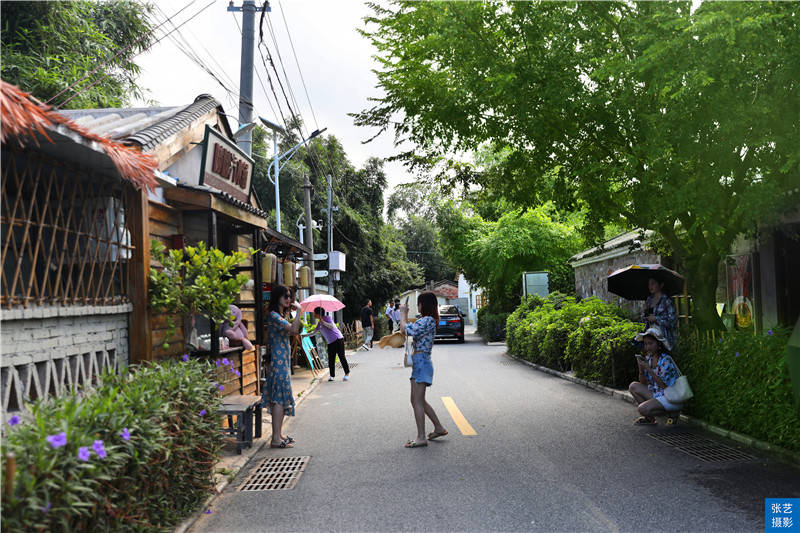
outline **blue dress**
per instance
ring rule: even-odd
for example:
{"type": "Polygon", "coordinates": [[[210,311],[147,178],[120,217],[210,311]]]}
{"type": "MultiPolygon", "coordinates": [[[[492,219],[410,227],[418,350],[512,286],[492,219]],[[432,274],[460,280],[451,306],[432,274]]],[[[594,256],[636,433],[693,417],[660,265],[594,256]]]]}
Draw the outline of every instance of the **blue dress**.
{"type": "Polygon", "coordinates": [[[426,316],[406,325],[406,332],[413,337],[413,357],[412,355],[413,367],[411,377],[418,383],[422,383],[428,386],[432,385],[433,373],[434,369],[432,364],[431,355],[436,329],[436,323],[434,317],[426,316]]]}
{"type": "Polygon", "coordinates": [[[262,404],[271,413],[271,407],[273,403],[283,405],[286,416],[294,416],[295,404],[292,391],[290,377],[291,353],[290,334],[283,328],[290,323],[278,313],[273,310],[269,315],[267,323],[268,341],[271,352],[271,362],[267,376],[265,387],[262,396],[262,404]]]}

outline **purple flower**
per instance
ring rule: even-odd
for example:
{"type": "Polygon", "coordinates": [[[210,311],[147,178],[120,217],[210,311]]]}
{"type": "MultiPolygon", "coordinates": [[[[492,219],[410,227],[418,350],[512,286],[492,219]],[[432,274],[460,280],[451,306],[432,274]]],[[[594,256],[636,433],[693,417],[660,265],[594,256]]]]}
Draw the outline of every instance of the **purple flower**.
{"type": "Polygon", "coordinates": [[[724,342],[723,341],[721,337],[718,339],[719,344],[720,343],[724,342]]]}
{"type": "Polygon", "coordinates": [[[20,417],[16,415],[13,415],[8,421],[8,425],[13,426],[14,426],[20,423],[20,417]]]}
{"type": "Polygon", "coordinates": [[[100,459],[104,459],[107,455],[106,450],[105,452],[103,441],[101,440],[95,440],[92,446],[92,450],[93,449],[100,459]]]}
{"type": "Polygon", "coordinates": [[[224,391],[225,389],[224,385],[218,385],[218,387],[217,387],[219,391],[224,391]]]}
{"type": "Polygon", "coordinates": [[[719,349],[717,352],[718,355],[721,353],[719,349]]]}
{"type": "Polygon", "coordinates": [[[208,510],[204,511],[204,514],[212,514],[212,511],[210,509],[206,509],[208,510]]]}
{"type": "Polygon", "coordinates": [[[182,359],[184,362],[188,362],[189,360],[189,356],[188,354],[184,354],[182,357],[182,359]]]}
{"type": "Polygon", "coordinates": [[[201,417],[206,415],[207,413],[208,412],[204,409],[202,409],[199,414],[201,417]]]}
{"type": "Polygon", "coordinates": [[[222,365],[223,365],[227,366],[231,364],[231,363],[227,358],[223,358],[222,361],[222,365]]]}
{"type": "Polygon", "coordinates": [[[128,441],[130,440],[130,433],[128,429],[129,428],[123,428],[122,432],[120,434],[123,439],[123,440],[128,441]]]}
{"type": "Polygon", "coordinates": [[[221,364],[221,363],[220,359],[216,359],[218,360],[215,360],[215,364],[218,368],[221,364]]]}
{"type": "Polygon", "coordinates": [[[234,372],[237,377],[241,377],[241,372],[237,370],[234,371],[234,372]]]}
{"type": "Polygon", "coordinates": [[[737,351],[735,354],[736,357],[739,357],[740,356],[740,352],[737,351]]]}
{"type": "Polygon", "coordinates": [[[767,333],[769,336],[773,335],[773,332],[770,328],[767,332],[767,333]]]}
{"type": "Polygon", "coordinates": [[[77,455],[80,460],[85,462],[89,460],[90,456],[90,452],[88,447],[80,447],[79,450],[78,455],[77,455]]]}
{"type": "Polygon", "coordinates": [[[54,448],[58,448],[67,444],[67,439],[65,431],[55,435],[51,435],[46,438],[47,442],[54,448]]]}
{"type": "Polygon", "coordinates": [[[45,514],[50,510],[52,506],[51,503],[48,502],[45,507],[42,507],[41,509],[42,513],[46,513],[45,514]]]}

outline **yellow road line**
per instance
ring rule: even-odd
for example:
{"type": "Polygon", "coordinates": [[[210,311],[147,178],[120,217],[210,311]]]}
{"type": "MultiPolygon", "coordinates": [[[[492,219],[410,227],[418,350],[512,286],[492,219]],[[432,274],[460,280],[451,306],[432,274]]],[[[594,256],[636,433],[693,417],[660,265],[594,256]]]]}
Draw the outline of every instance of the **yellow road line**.
{"type": "Polygon", "coordinates": [[[442,400],[453,420],[463,435],[477,435],[477,433],[469,423],[456,405],[451,397],[442,397],[442,400]]]}

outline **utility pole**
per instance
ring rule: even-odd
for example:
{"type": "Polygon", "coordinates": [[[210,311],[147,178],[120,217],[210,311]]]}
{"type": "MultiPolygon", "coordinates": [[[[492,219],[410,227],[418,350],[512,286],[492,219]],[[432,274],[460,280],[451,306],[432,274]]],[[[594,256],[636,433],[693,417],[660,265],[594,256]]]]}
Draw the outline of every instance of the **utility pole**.
{"type": "Polygon", "coordinates": [[[303,186],[304,192],[305,224],[305,242],[310,251],[306,258],[306,263],[310,269],[311,286],[309,290],[309,296],[315,294],[315,272],[313,256],[314,254],[313,231],[313,224],[311,208],[311,194],[312,186],[308,176],[304,176],[304,182],[303,186]]]}
{"type": "MultiPolygon", "coordinates": [[[[328,188],[327,205],[328,225],[327,223],[328,236],[327,240],[328,254],[330,260],[330,255],[333,250],[333,237],[332,214],[332,176],[328,174],[327,179],[328,188]]],[[[328,293],[331,295],[335,295],[333,275],[331,271],[329,271],[328,280],[328,293]]]]}
{"type": "MultiPolygon", "coordinates": [[[[238,121],[240,126],[252,123],[253,111],[254,30],[255,12],[262,12],[265,8],[256,6],[255,0],[244,0],[242,7],[236,7],[231,0],[226,11],[233,12],[242,12],[242,28],[239,107],[238,121]]],[[[247,155],[252,155],[252,131],[248,131],[239,138],[237,144],[247,155]]],[[[266,9],[269,13],[271,9],[267,3],[266,9]]]]}

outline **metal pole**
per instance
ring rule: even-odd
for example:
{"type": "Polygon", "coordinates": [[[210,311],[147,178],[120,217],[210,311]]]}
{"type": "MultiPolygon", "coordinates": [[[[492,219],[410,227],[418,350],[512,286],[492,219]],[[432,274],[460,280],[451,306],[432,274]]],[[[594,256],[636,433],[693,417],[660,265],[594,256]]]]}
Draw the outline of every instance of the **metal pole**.
{"type": "Polygon", "coordinates": [[[314,276],[315,272],[313,256],[314,252],[313,231],[313,225],[311,207],[311,194],[312,186],[308,177],[304,175],[304,182],[303,186],[304,192],[305,224],[305,243],[308,247],[310,251],[306,258],[306,265],[310,268],[311,286],[309,289],[309,296],[315,294],[315,280],[314,276]]]}
{"type": "Polygon", "coordinates": [[[273,173],[275,188],[276,223],[276,229],[280,234],[281,230],[280,203],[279,182],[279,157],[277,139],[277,132],[273,131],[273,140],[274,156],[273,161],[274,169],[273,173]]]}
{"type": "MultiPolygon", "coordinates": [[[[328,185],[327,208],[328,222],[327,226],[328,234],[327,243],[329,262],[332,250],[333,252],[333,238],[332,215],[332,176],[328,174],[327,179],[328,185]]],[[[328,293],[333,296],[335,293],[333,286],[333,276],[331,271],[329,269],[328,280],[328,293]]]]}
{"type": "MultiPolygon", "coordinates": [[[[254,21],[256,9],[254,0],[244,0],[242,7],[242,31],[240,76],[239,121],[240,126],[251,123],[253,114],[253,72],[254,50],[254,21]]],[[[238,145],[249,156],[252,152],[252,131],[248,131],[239,138],[238,145]]]]}

